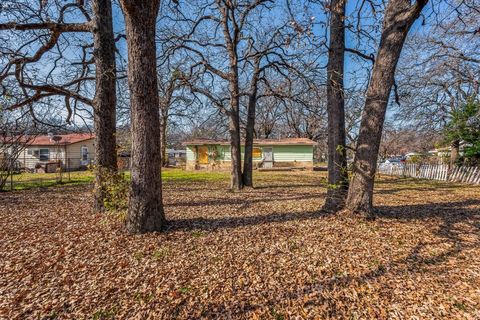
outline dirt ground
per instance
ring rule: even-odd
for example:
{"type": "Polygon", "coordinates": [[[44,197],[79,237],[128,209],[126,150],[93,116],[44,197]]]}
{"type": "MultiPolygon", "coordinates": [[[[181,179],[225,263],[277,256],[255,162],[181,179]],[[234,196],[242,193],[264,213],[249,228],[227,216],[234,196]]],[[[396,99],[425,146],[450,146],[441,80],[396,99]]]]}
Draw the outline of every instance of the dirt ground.
{"type": "Polygon", "coordinates": [[[382,211],[374,222],[342,214],[327,214],[318,212],[325,198],[324,175],[318,172],[294,173],[263,173],[256,176],[258,188],[239,193],[227,192],[228,178],[205,182],[189,179],[167,181],[164,186],[164,199],[168,228],[162,233],[133,236],[124,233],[120,220],[112,214],[95,214],[89,209],[92,202],[89,186],[59,187],[39,190],[0,193],[0,319],[338,319],[480,319],[480,187],[388,178],[379,178],[376,187],[375,205],[382,211]]]}

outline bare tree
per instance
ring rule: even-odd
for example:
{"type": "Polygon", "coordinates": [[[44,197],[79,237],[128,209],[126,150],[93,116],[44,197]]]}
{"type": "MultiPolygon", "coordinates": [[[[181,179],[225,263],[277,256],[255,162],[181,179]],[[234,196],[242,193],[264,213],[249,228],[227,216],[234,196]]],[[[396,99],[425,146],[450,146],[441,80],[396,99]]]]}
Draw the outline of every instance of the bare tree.
{"type": "Polygon", "coordinates": [[[274,20],[268,18],[268,12],[273,6],[274,1],[268,0],[220,1],[212,2],[207,1],[195,2],[195,11],[185,13],[180,9],[164,18],[170,22],[163,37],[168,57],[182,51],[183,55],[190,57],[191,69],[185,76],[186,83],[194,94],[207,99],[227,117],[229,125],[231,160],[231,188],[235,190],[242,189],[245,184],[252,185],[252,165],[251,154],[255,125],[256,105],[259,100],[258,91],[259,86],[269,80],[264,74],[268,68],[288,77],[286,70],[291,67],[292,56],[301,49],[296,47],[298,38],[309,35],[296,22],[278,17],[274,20]],[[242,108],[245,104],[246,113],[245,130],[246,138],[244,171],[242,172],[241,160],[242,108]]]}
{"type": "Polygon", "coordinates": [[[381,38],[370,81],[367,91],[365,106],[363,111],[362,118],[353,167],[353,174],[346,203],[346,207],[353,212],[363,212],[369,215],[373,213],[373,187],[379,148],[387,105],[393,84],[396,67],[404,42],[412,24],[419,16],[428,0],[419,0],[412,4],[407,0],[390,0],[387,5],[384,16],[381,38]]]}
{"type": "Polygon", "coordinates": [[[198,116],[199,112],[203,105],[190,94],[188,87],[184,85],[184,73],[181,69],[180,62],[174,66],[169,66],[166,68],[159,66],[158,71],[159,100],[160,108],[160,133],[162,161],[162,166],[167,167],[169,163],[167,154],[168,134],[169,128],[173,127],[180,123],[184,126],[185,120],[190,123],[194,123],[193,119],[198,116]]]}
{"type": "MultiPolygon", "coordinates": [[[[281,89],[286,86],[291,87],[295,80],[306,85],[307,70],[302,67],[296,66],[296,62],[299,66],[302,59],[302,55],[297,53],[288,53],[283,50],[284,44],[283,36],[279,39],[275,39],[281,29],[277,29],[277,34],[268,39],[266,46],[252,54],[252,62],[251,78],[245,94],[247,98],[246,107],[246,114],[245,137],[244,160],[242,176],[244,186],[253,187],[253,147],[255,132],[256,109],[258,102],[266,98],[274,97],[278,100],[285,101],[287,100],[298,101],[300,94],[294,94],[291,89],[287,92],[281,89]],[[259,93],[263,86],[263,93],[259,93]],[[280,87],[275,88],[276,85],[280,85],[280,87]]],[[[306,88],[310,88],[309,84],[306,88]]]]}
{"type": "Polygon", "coordinates": [[[1,109],[0,118],[0,191],[4,190],[9,177],[17,170],[21,169],[18,163],[18,159],[30,141],[34,138],[37,131],[27,114],[16,114],[1,109]]]}
{"type": "Polygon", "coordinates": [[[276,134],[276,130],[281,123],[284,115],[284,109],[282,105],[282,100],[274,96],[267,96],[258,100],[256,108],[255,125],[255,130],[254,132],[255,138],[260,138],[267,139],[271,137],[276,134]]]}
{"type": "Polygon", "coordinates": [[[112,17],[112,5],[111,0],[92,0],[92,7],[94,15],[92,29],[94,44],[94,56],[96,71],[95,96],[93,100],[94,112],[94,124],[96,136],[95,150],[96,160],[96,170],[95,205],[97,210],[103,210],[103,202],[105,195],[104,184],[109,172],[117,172],[116,131],[116,78],[115,45],[112,17]]]}
{"type": "Polygon", "coordinates": [[[411,126],[407,127],[402,127],[398,122],[390,121],[386,121],[383,129],[382,138],[379,150],[379,155],[380,159],[385,159],[391,156],[401,156],[411,152],[425,153],[434,148],[436,144],[440,142],[441,138],[439,134],[425,129],[411,126]]]}
{"type": "Polygon", "coordinates": [[[61,5],[57,3],[53,6],[44,7],[41,1],[37,8],[32,7],[32,3],[23,1],[15,4],[5,4],[4,19],[15,18],[19,21],[9,20],[0,23],[0,30],[28,32],[29,38],[24,38],[24,43],[19,45],[17,49],[6,47],[4,66],[0,72],[0,82],[2,86],[2,95],[16,96],[8,104],[10,110],[27,108],[34,119],[38,122],[42,122],[36,115],[34,106],[54,97],[63,97],[68,123],[78,110],[86,111],[81,105],[93,106],[96,137],[96,164],[98,169],[96,176],[95,208],[103,209],[103,170],[116,170],[115,118],[116,96],[115,42],[113,32],[111,0],[92,0],[93,18],[83,1],[73,1],[61,5]],[[73,71],[73,79],[68,79],[61,83],[58,74],[57,66],[64,57],[61,45],[68,46],[69,40],[61,41],[66,34],[79,34],[93,34],[93,44],[78,46],[81,51],[80,71],[73,71]],[[51,69],[45,76],[43,82],[40,78],[41,73],[33,66],[49,56],[55,51],[58,56],[43,64],[51,64],[51,69]],[[89,96],[88,82],[95,79],[95,96],[92,100],[89,96]],[[67,17],[72,18],[72,14],[76,16],[75,21],[82,17],[86,22],[66,22],[67,17]],[[88,59],[88,48],[94,48],[93,60],[88,59]],[[95,63],[95,76],[91,75],[90,64],[95,63]],[[52,12],[58,16],[55,22],[52,18],[52,12]],[[32,43],[39,43],[35,48],[31,49],[32,43]]]}
{"type": "Polygon", "coordinates": [[[181,75],[174,71],[170,75],[167,80],[163,81],[160,74],[159,77],[159,90],[160,120],[160,141],[162,161],[162,167],[168,167],[168,159],[166,151],[167,147],[167,135],[168,121],[171,115],[172,107],[175,98],[174,93],[178,86],[179,78],[180,80],[181,75]]]}
{"type": "Polygon", "coordinates": [[[343,208],[346,199],[348,188],[348,178],[346,152],[345,121],[345,111],[344,86],[343,82],[344,72],[345,38],[345,28],[344,24],[346,0],[333,0],[330,4],[330,39],[329,54],[327,70],[327,98],[328,120],[328,178],[327,197],[324,206],[324,210],[337,211],[343,208]]]}
{"type": "Polygon", "coordinates": [[[320,141],[326,138],[327,126],[327,104],[324,86],[318,81],[313,81],[306,85],[302,82],[295,84],[295,87],[300,87],[300,91],[294,89],[295,93],[290,93],[291,99],[287,99],[283,100],[283,106],[285,111],[283,117],[284,127],[281,134],[283,136],[303,137],[316,141],[320,141]]]}
{"type": "MultiPolygon", "coordinates": [[[[416,35],[406,42],[406,52],[399,67],[397,79],[401,104],[397,109],[395,119],[420,129],[425,132],[440,133],[458,109],[470,100],[480,100],[480,37],[473,31],[479,28],[480,11],[474,10],[465,3],[460,6],[455,3],[456,11],[443,13],[438,17],[441,22],[431,27],[428,33],[416,35]]],[[[460,141],[454,138],[451,142],[451,168],[456,163],[459,153],[460,141]]]]}
{"type": "Polygon", "coordinates": [[[132,150],[131,183],[128,214],[127,219],[127,230],[131,233],[140,233],[156,231],[160,231],[165,221],[162,198],[161,168],[159,105],[157,78],[155,35],[156,31],[156,19],[158,15],[160,0],[145,1],[139,0],[120,0],[125,17],[127,41],[128,47],[128,80],[130,91],[132,150]]]}

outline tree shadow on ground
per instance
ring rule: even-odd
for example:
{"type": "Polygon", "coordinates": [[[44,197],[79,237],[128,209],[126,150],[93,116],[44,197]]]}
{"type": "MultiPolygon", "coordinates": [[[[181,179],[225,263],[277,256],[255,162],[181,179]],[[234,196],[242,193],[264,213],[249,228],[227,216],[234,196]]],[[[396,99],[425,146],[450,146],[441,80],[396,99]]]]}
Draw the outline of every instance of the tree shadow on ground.
{"type": "Polygon", "coordinates": [[[315,211],[311,211],[307,212],[275,213],[275,214],[232,217],[210,218],[201,218],[179,219],[169,220],[166,229],[167,232],[180,231],[192,231],[196,230],[213,231],[224,229],[228,229],[259,225],[263,225],[273,223],[279,223],[291,221],[298,221],[315,219],[329,214],[330,213],[315,211]]]}
{"type": "Polygon", "coordinates": [[[285,189],[290,189],[310,187],[315,187],[324,188],[326,187],[325,182],[320,182],[316,183],[297,184],[289,185],[265,185],[255,186],[254,188],[255,190],[270,189],[274,188],[285,189]]]}
{"type": "MultiPolygon", "coordinates": [[[[401,192],[422,192],[435,191],[444,193],[449,191],[461,189],[461,187],[453,186],[449,185],[427,186],[419,184],[418,186],[410,187],[390,187],[387,189],[379,189],[375,190],[375,194],[385,194],[383,195],[391,194],[395,194],[401,192]]],[[[468,188],[468,186],[461,186],[464,188],[468,188]]]]}
{"type": "Polygon", "coordinates": [[[436,191],[466,189],[473,187],[472,185],[455,183],[450,182],[426,180],[421,179],[397,178],[384,180],[375,181],[375,194],[393,194],[398,192],[407,191],[416,191],[420,192],[425,191],[436,191]],[[384,187],[379,189],[378,187],[384,187]]]}
{"type": "Polygon", "coordinates": [[[260,193],[256,193],[257,198],[243,199],[245,198],[214,198],[207,200],[199,200],[193,199],[190,201],[181,202],[177,202],[165,205],[165,206],[170,207],[185,207],[210,206],[233,205],[239,205],[244,209],[256,203],[267,203],[269,202],[287,200],[285,201],[300,200],[305,200],[310,199],[317,198],[323,194],[315,194],[296,196],[288,196],[288,194],[282,193],[267,193],[268,198],[262,197],[260,193]]]}
{"type": "Polygon", "coordinates": [[[472,206],[480,206],[480,199],[470,199],[459,201],[438,203],[434,202],[423,204],[419,204],[395,206],[377,206],[379,218],[383,218],[405,220],[435,218],[440,218],[444,220],[454,218],[460,219],[472,217],[476,215],[480,215],[480,209],[472,209],[467,207],[472,206]]]}
{"type": "MultiPolygon", "coordinates": [[[[387,223],[391,220],[410,221],[427,221],[431,219],[441,219],[440,223],[436,222],[432,227],[432,234],[436,239],[428,241],[421,241],[410,249],[408,254],[385,264],[376,266],[368,271],[359,275],[349,275],[310,282],[304,285],[286,289],[279,295],[270,298],[261,305],[245,302],[240,305],[208,303],[202,306],[203,316],[208,317],[226,313],[241,314],[251,311],[259,310],[267,305],[273,308],[290,304],[294,300],[306,307],[320,304],[328,306],[328,313],[332,318],[345,316],[345,305],[338,305],[336,296],[324,293],[345,289],[351,286],[360,286],[371,282],[380,281],[386,276],[401,279],[406,273],[424,275],[426,268],[438,266],[449,266],[448,261],[458,257],[463,251],[480,247],[480,198],[446,203],[436,203],[395,206],[380,206],[377,220],[369,223],[387,223]],[[430,249],[440,245],[443,249],[432,254],[430,249]]],[[[318,219],[329,215],[322,212],[306,212],[302,213],[281,213],[262,216],[257,216],[210,219],[184,219],[171,221],[169,231],[199,229],[211,231],[226,228],[233,228],[272,223],[280,223],[295,220],[318,219]]]]}

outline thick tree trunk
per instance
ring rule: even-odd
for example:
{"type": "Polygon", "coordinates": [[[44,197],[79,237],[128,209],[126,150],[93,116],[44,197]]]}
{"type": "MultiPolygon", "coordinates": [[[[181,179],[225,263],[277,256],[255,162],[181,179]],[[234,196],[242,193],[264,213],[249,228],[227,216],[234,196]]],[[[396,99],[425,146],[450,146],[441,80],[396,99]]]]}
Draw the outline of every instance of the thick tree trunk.
{"type": "Polygon", "coordinates": [[[107,176],[112,172],[116,172],[117,168],[116,145],[115,132],[116,134],[116,76],[115,53],[115,43],[113,31],[112,16],[112,6],[110,0],[95,0],[91,2],[94,15],[94,26],[93,30],[94,46],[94,54],[96,70],[96,88],[94,102],[94,123],[96,136],[95,151],[96,166],[95,181],[94,204],[95,209],[99,211],[104,210],[103,202],[105,197],[104,184],[107,176]]]}
{"type": "Polygon", "coordinates": [[[455,167],[459,157],[460,140],[454,140],[451,144],[450,164],[450,170],[451,170],[455,167]]]}
{"type": "Polygon", "coordinates": [[[256,108],[257,96],[259,77],[259,62],[258,58],[255,62],[255,70],[251,81],[249,97],[247,111],[247,118],[246,133],[244,155],[244,159],[243,174],[242,174],[244,186],[253,187],[253,145],[255,122],[256,108]]]}
{"type": "Polygon", "coordinates": [[[236,64],[236,54],[234,53],[231,58],[231,66],[230,83],[229,88],[231,97],[229,117],[230,116],[229,128],[231,152],[231,189],[237,191],[243,189],[242,171],[241,164],[241,150],[240,127],[239,97],[238,74],[238,68],[236,64]]]}
{"type": "Polygon", "coordinates": [[[163,224],[165,220],[162,201],[161,176],[161,163],[159,121],[156,62],[155,31],[155,23],[159,8],[159,0],[144,1],[140,0],[120,0],[125,17],[128,52],[128,79],[130,91],[131,116],[132,156],[131,184],[128,215],[126,225],[129,233],[141,233],[161,230],[163,224]]]}
{"type": "Polygon", "coordinates": [[[329,58],[327,68],[327,100],[328,122],[328,180],[327,197],[323,209],[330,211],[337,211],[343,208],[347,196],[348,186],[348,177],[346,155],[346,149],[344,99],[344,86],[343,82],[344,68],[345,36],[345,28],[344,24],[346,0],[332,0],[331,5],[330,28],[330,37],[329,58]]]}
{"type": "Polygon", "coordinates": [[[230,118],[229,127],[230,135],[231,157],[231,189],[237,191],[243,189],[242,173],[241,169],[241,150],[240,129],[239,116],[238,103],[236,108],[232,108],[230,118]]]}
{"type": "Polygon", "coordinates": [[[379,149],[386,110],[392,86],[393,86],[396,67],[407,34],[412,24],[416,20],[427,1],[421,0],[411,6],[410,0],[390,0],[386,8],[380,44],[367,92],[365,106],[363,111],[359,136],[357,142],[353,171],[353,175],[347,198],[346,207],[353,212],[364,213],[368,215],[373,214],[373,188],[379,149]]]}
{"type": "Polygon", "coordinates": [[[249,100],[247,114],[247,121],[245,142],[244,157],[243,174],[242,174],[244,186],[253,187],[253,143],[254,135],[255,115],[256,95],[255,93],[255,97],[250,95],[249,100]]]}

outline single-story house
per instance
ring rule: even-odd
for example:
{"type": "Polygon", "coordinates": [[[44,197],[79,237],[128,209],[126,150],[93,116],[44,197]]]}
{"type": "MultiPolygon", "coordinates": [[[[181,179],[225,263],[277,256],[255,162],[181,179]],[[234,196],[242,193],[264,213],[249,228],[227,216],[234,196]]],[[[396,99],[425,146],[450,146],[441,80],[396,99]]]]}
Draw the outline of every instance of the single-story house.
{"type": "Polygon", "coordinates": [[[95,136],[91,134],[81,133],[73,133],[75,134],[55,135],[43,135],[37,136],[27,141],[25,146],[18,159],[21,167],[28,171],[37,172],[54,172],[60,165],[63,169],[71,171],[83,169],[92,164],[95,159],[94,145],[95,141],[95,136]]]}
{"type": "MultiPolygon", "coordinates": [[[[309,169],[313,169],[313,148],[316,143],[310,139],[304,138],[286,138],[284,139],[255,139],[253,150],[253,162],[255,168],[290,167],[301,167],[309,169]]],[[[187,170],[194,170],[210,168],[213,169],[225,169],[230,168],[231,157],[230,146],[230,142],[226,140],[219,141],[215,140],[199,139],[185,142],[186,150],[186,166],[187,170]]],[[[244,144],[242,143],[241,155],[243,160],[244,150],[244,144]]]]}

